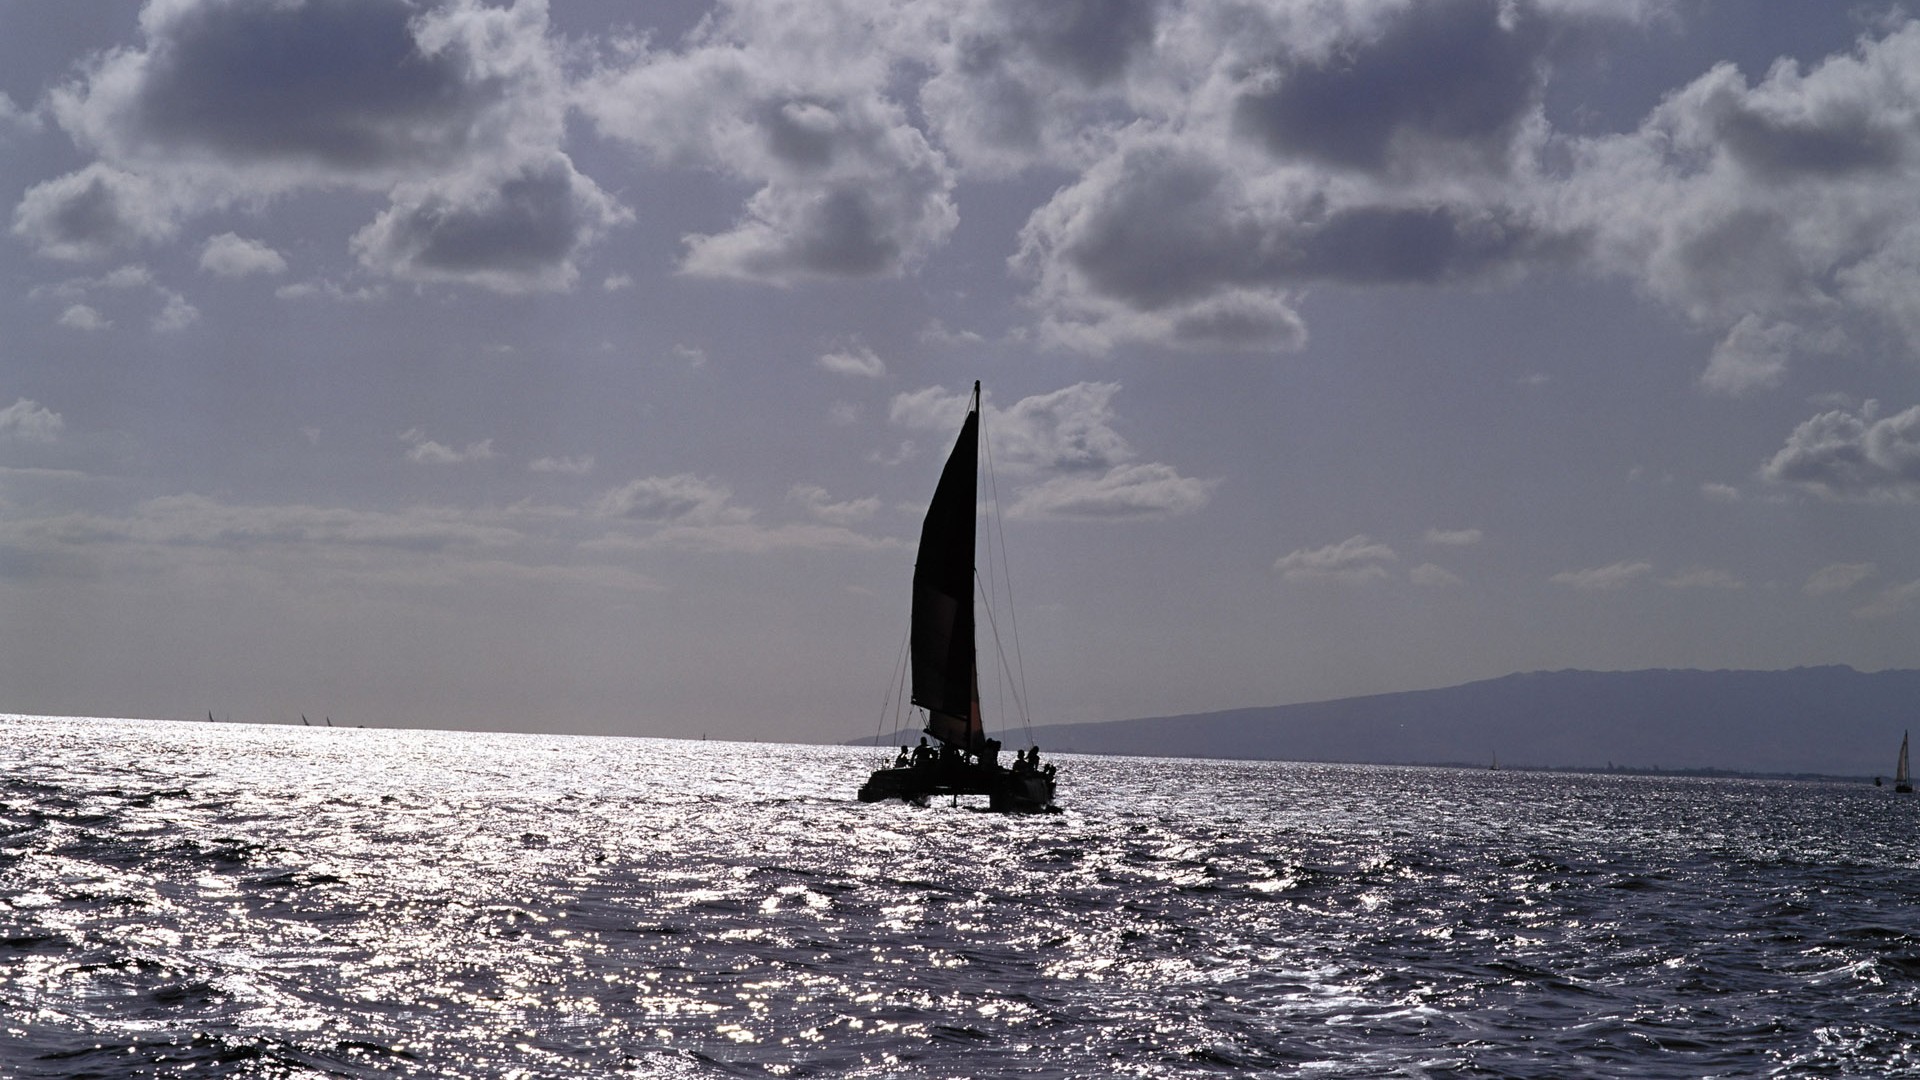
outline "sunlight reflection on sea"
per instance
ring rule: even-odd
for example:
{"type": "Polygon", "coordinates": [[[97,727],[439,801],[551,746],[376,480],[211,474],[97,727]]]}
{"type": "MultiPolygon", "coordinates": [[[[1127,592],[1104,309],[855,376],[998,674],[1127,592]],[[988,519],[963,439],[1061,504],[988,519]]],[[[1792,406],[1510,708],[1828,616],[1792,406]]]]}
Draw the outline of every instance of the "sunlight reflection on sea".
{"type": "Polygon", "coordinates": [[[263,1076],[1196,1076],[1257,1069],[1308,1075],[1686,1076],[1763,1073],[1884,1075],[1920,1069],[1920,919],[1906,899],[1920,883],[1914,803],[1859,785],[1181,760],[1062,758],[1061,815],[1022,817],[851,800],[876,752],[838,747],[0,717],[0,1076],[263,1076]]]}

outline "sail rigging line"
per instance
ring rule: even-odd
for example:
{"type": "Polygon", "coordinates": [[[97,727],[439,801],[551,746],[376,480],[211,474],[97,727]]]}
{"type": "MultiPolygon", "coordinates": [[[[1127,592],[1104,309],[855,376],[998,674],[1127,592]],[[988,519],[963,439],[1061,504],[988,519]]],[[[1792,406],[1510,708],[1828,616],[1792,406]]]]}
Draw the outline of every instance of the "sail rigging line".
{"type": "Polygon", "coordinates": [[[892,737],[895,741],[900,737],[903,727],[904,709],[902,705],[906,695],[906,675],[911,632],[910,627],[903,635],[900,650],[881,705],[880,714],[876,724],[876,748],[880,745],[879,740],[891,710],[894,722],[892,737]]]}
{"type": "MultiPolygon", "coordinates": [[[[989,582],[994,564],[992,540],[997,538],[999,546],[999,579],[1004,587],[1007,601],[1006,608],[1014,650],[1014,663],[1010,669],[998,635],[997,623],[993,618],[991,598],[986,606],[990,626],[994,632],[996,648],[1000,658],[1003,675],[1010,686],[1027,743],[1033,744],[1023,657],[1017,626],[1017,607],[1014,602],[1010,567],[1004,530],[1004,516],[1001,512],[990,442],[983,429],[981,436],[981,466],[986,475],[991,511],[991,526],[988,546],[989,582]]],[[[984,422],[984,404],[981,408],[984,422]]]]}

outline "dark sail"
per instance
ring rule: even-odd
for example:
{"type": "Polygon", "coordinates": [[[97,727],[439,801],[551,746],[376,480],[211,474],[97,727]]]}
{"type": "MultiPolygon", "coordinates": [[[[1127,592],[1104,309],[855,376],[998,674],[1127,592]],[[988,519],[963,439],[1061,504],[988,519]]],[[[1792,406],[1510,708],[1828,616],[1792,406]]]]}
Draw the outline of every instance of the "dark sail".
{"type": "Polygon", "coordinates": [[[912,703],[929,710],[929,732],[944,742],[967,750],[978,750],[984,740],[977,699],[973,602],[979,411],[979,386],[976,382],[972,405],[941,476],[924,522],[915,566],[911,628],[912,703]]]}

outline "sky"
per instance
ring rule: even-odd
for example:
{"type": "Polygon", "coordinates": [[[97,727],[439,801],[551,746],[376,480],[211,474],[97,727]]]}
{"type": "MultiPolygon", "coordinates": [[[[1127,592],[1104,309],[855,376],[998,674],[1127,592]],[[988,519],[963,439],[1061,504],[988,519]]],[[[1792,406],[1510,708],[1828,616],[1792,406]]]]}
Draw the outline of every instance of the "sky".
{"type": "MultiPolygon", "coordinates": [[[[1053,0],[737,0],[656,4],[369,0],[0,2],[0,709],[19,712],[786,740],[846,740],[888,726],[920,515],[979,379],[1010,616],[1033,723],[1120,719],[1425,688],[1538,669],[1920,667],[1920,35],[1910,6],[1608,0],[1053,0]]],[[[1003,692],[985,685],[990,728],[1002,726],[1003,692]]]]}

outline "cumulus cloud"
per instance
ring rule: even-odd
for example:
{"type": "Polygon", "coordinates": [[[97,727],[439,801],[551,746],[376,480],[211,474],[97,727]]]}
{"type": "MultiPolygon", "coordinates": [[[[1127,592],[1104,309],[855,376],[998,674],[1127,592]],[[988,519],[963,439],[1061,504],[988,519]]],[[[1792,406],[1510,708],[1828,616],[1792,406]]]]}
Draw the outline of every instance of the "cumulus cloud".
{"type": "Polygon", "coordinates": [[[1874,563],[1836,563],[1823,567],[1812,574],[1802,587],[1802,592],[1809,597],[1820,597],[1846,592],[1873,576],[1878,571],[1874,563]]]}
{"type": "Polygon", "coordinates": [[[404,280],[474,284],[505,293],[569,290],[580,277],[576,258],[610,228],[631,219],[632,214],[574,168],[564,155],[555,154],[544,163],[523,167],[517,174],[499,181],[489,176],[479,182],[407,184],[396,190],[393,205],[352,238],[352,248],[366,268],[404,280]]]}
{"type": "Polygon", "coordinates": [[[30,186],[14,209],[12,232],[49,257],[71,261],[94,259],[171,237],[177,229],[174,201],[146,178],[96,162],[78,171],[30,186]]]}
{"type": "Polygon", "coordinates": [[[1451,547],[1464,547],[1478,545],[1483,539],[1482,530],[1475,528],[1452,530],[1435,529],[1428,529],[1423,538],[1424,542],[1433,545],[1451,547]]]}
{"type": "Polygon", "coordinates": [[[821,355],[817,362],[822,369],[837,374],[871,378],[883,376],[886,372],[885,362],[868,347],[857,344],[821,355]]]}
{"type": "Polygon", "coordinates": [[[1194,512],[1207,504],[1218,481],[1183,477],[1173,467],[1158,463],[1119,464],[1099,474],[1055,476],[1021,489],[1006,514],[1014,518],[1067,518],[1090,519],[1168,517],[1194,512]]]}
{"type": "Polygon", "coordinates": [[[828,492],[822,487],[802,484],[791,487],[788,497],[802,505],[810,518],[831,525],[850,527],[871,519],[880,508],[880,499],[871,496],[837,502],[832,501],[828,492]]]}
{"type": "Polygon", "coordinates": [[[1366,584],[1386,579],[1389,573],[1388,566],[1399,559],[1392,548],[1360,534],[1337,543],[1314,549],[1298,549],[1278,558],[1273,567],[1285,580],[1299,582],[1329,582],[1341,584],[1366,584]]]}
{"type": "Polygon", "coordinates": [[[1779,452],[1761,469],[1763,478],[1834,500],[1910,500],[1920,496],[1920,405],[1890,417],[1879,417],[1877,402],[1867,401],[1857,413],[1843,408],[1821,413],[1798,425],[1779,452]]]}
{"type": "MultiPolygon", "coordinates": [[[[1205,507],[1219,481],[1181,476],[1172,465],[1135,462],[1136,454],[1116,429],[1111,399],[1122,388],[1116,383],[1080,383],[1047,393],[1026,397],[1003,409],[987,403],[984,429],[994,464],[1022,481],[1006,511],[1015,517],[1100,519],[1178,516],[1205,507]]],[[[896,395],[889,407],[890,423],[950,437],[964,416],[971,396],[936,387],[896,395]]]]}
{"type": "Polygon", "coordinates": [[[852,4],[804,7],[742,0],[724,5],[675,51],[644,49],[590,81],[575,99],[603,135],[637,147],[658,161],[712,170],[756,186],[734,226],[722,232],[688,234],[683,268],[690,274],[790,285],[807,280],[891,276],[906,272],[947,239],[957,222],[953,170],[890,92],[900,54],[889,42],[904,13],[897,7],[852,4]]]}
{"type": "Polygon", "coordinates": [[[259,241],[243,238],[230,231],[208,239],[202,248],[198,263],[201,269],[225,277],[236,277],[258,274],[274,275],[284,273],[287,268],[286,259],[271,247],[259,241]]]}
{"type": "Polygon", "coordinates": [[[1662,580],[1661,584],[1672,589],[1711,589],[1734,590],[1744,589],[1746,584],[1736,576],[1724,570],[1708,568],[1701,568],[1675,574],[1662,580]]]}
{"type": "Polygon", "coordinates": [[[673,476],[643,478],[607,492],[598,500],[596,511],[600,516],[660,523],[681,522],[704,523],[743,522],[751,516],[751,511],[730,506],[731,489],[715,481],[690,474],[678,474],[673,476]]]}
{"type": "Polygon", "coordinates": [[[529,471],[537,473],[550,473],[566,475],[586,475],[594,471],[595,459],[592,454],[575,457],[541,457],[529,463],[529,471]]]}
{"type": "Polygon", "coordinates": [[[88,331],[102,330],[111,326],[111,322],[96,309],[86,304],[76,303],[67,307],[58,318],[59,325],[73,329],[88,331]]]}
{"type": "Polygon", "coordinates": [[[160,332],[173,332],[183,330],[200,319],[200,311],[180,294],[167,290],[161,290],[164,301],[162,309],[155,318],[152,325],[154,330],[160,332]]]}
{"type": "Polygon", "coordinates": [[[1853,615],[1865,619],[1889,619],[1920,601],[1920,579],[1883,589],[1870,601],[1854,610],[1853,615]]]}
{"type": "Polygon", "coordinates": [[[1426,587],[1441,588],[1456,587],[1464,584],[1463,580],[1456,574],[1433,563],[1424,563],[1412,568],[1409,572],[1409,580],[1414,584],[1426,587]]]}
{"type": "Polygon", "coordinates": [[[1669,95],[1633,133],[1573,141],[1574,164],[1568,184],[1554,194],[1566,216],[1590,229],[1599,266],[1624,274],[1701,325],[1724,335],[1702,378],[1708,389],[1737,393],[1776,384],[1791,361],[1828,349],[1836,334],[1884,324],[1905,329],[1912,349],[1920,235],[1914,224],[1920,202],[1912,171],[1920,149],[1920,24],[1902,21],[1882,37],[1861,39],[1854,51],[1807,66],[1783,58],[1755,82],[1725,62],[1669,95]]]}
{"type": "Polygon", "coordinates": [[[406,456],[409,461],[419,464],[446,465],[488,460],[498,456],[492,447],[492,439],[469,443],[464,449],[456,449],[429,439],[417,427],[401,434],[400,439],[409,444],[406,456]]]}
{"type": "MultiPolygon", "coordinates": [[[[56,258],[86,258],[171,235],[185,216],[301,190],[345,189],[388,194],[393,205],[357,235],[353,247],[367,266],[408,280],[463,282],[511,292],[569,288],[578,277],[577,257],[629,213],[573,167],[561,149],[569,87],[543,0],[498,5],[456,0],[421,6],[401,0],[329,0],[265,4],[220,0],[171,0],[142,8],[140,43],[97,54],[74,81],[49,94],[49,112],[96,161],[78,172],[32,187],[15,210],[14,231],[56,258]]],[[[273,254],[220,239],[203,253],[203,264],[216,273],[275,272],[273,254]]]]}
{"type": "Polygon", "coordinates": [[[0,410],[0,438],[23,443],[50,443],[57,441],[65,425],[61,415],[30,399],[20,398],[15,403],[0,410]]]}
{"type": "Polygon", "coordinates": [[[1623,561],[1601,567],[1557,573],[1549,579],[1552,583],[1563,585],[1581,591],[1599,591],[1620,589],[1650,575],[1653,570],[1652,564],[1644,561],[1623,561]]]}

